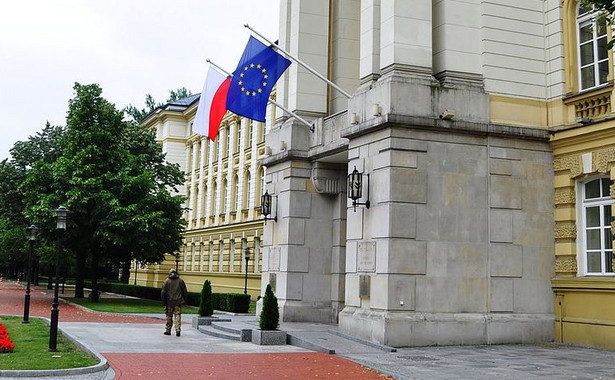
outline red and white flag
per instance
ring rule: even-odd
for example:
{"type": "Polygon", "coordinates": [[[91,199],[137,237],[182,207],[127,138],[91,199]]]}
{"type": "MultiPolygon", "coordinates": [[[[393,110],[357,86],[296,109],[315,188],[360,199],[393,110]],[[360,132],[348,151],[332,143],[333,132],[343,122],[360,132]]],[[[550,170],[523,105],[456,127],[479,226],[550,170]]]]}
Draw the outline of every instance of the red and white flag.
{"type": "Polygon", "coordinates": [[[221,121],[227,110],[226,106],[227,94],[231,80],[210,66],[207,75],[199,101],[197,112],[192,127],[193,131],[201,135],[207,135],[210,140],[215,141],[221,121]]]}

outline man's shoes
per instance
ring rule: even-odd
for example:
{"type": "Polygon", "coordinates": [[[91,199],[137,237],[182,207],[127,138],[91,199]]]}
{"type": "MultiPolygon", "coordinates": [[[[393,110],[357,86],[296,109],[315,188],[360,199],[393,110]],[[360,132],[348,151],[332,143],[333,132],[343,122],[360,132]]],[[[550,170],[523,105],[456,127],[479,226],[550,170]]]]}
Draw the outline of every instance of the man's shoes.
{"type": "Polygon", "coordinates": [[[171,335],[170,331],[166,331],[165,330],[164,335],[171,335]]]}
{"type": "Polygon", "coordinates": [[[180,331],[176,331],[176,335],[178,338],[181,334],[180,331]]]}

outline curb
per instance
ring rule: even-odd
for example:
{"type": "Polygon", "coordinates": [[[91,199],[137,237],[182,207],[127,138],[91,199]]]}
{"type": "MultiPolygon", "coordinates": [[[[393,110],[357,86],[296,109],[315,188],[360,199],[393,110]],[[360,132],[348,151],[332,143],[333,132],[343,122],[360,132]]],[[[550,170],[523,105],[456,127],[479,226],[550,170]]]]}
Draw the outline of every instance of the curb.
{"type": "MultiPolygon", "coordinates": [[[[85,344],[80,342],[72,335],[63,331],[59,326],[57,331],[60,333],[85,352],[97,359],[100,363],[87,367],[72,368],[66,369],[44,370],[0,370],[0,377],[49,377],[66,376],[88,374],[105,371],[110,368],[106,358],[92,348],[85,344]]],[[[36,317],[44,321],[47,325],[51,324],[49,318],[36,317]]]]}

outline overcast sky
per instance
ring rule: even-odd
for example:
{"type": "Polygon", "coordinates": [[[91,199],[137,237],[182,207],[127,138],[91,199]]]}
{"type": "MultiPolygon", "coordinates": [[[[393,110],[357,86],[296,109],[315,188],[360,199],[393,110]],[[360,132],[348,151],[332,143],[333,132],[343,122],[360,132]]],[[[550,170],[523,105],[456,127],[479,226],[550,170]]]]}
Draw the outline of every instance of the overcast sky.
{"type": "Polygon", "coordinates": [[[201,92],[208,65],[205,60],[208,58],[230,71],[234,70],[250,34],[243,26],[246,22],[272,40],[278,39],[279,0],[28,0],[2,2],[0,22],[0,160],[9,157],[9,150],[16,141],[24,140],[42,129],[47,119],[53,125],[64,125],[69,99],[73,97],[73,82],[84,84],[97,83],[102,87],[104,97],[121,109],[131,103],[143,109],[145,96],[149,92],[159,103],[167,100],[169,90],[185,87],[195,93],[201,92]]]}

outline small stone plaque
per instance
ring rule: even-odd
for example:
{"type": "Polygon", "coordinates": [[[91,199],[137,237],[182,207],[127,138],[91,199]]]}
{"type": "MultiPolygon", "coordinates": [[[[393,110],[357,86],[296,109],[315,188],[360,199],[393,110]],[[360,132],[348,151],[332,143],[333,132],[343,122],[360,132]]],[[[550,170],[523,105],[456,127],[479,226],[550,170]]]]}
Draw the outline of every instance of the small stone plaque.
{"type": "Polygon", "coordinates": [[[357,270],[361,272],[375,272],[376,266],[375,262],[376,252],[376,242],[372,241],[360,241],[358,245],[357,270]]]}
{"type": "Polygon", "coordinates": [[[280,248],[278,247],[271,247],[269,251],[269,270],[272,271],[279,271],[280,269],[280,248]]]}
{"type": "Polygon", "coordinates": [[[275,273],[270,273],[269,276],[269,283],[271,286],[273,292],[275,293],[276,287],[276,280],[277,278],[275,273]]]}
{"type": "Polygon", "coordinates": [[[364,299],[366,298],[370,298],[370,276],[368,275],[360,275],[359,278],[359,294],[360,298],[364,299]]]}

